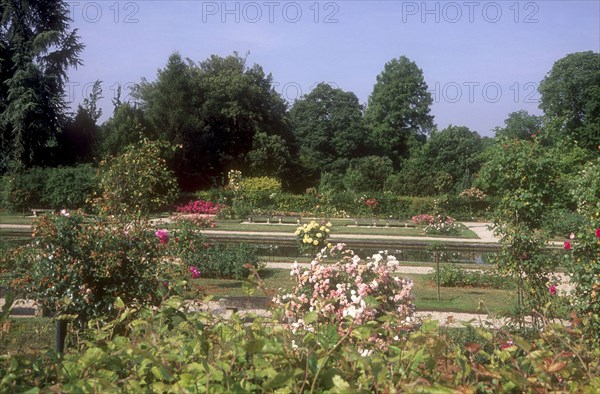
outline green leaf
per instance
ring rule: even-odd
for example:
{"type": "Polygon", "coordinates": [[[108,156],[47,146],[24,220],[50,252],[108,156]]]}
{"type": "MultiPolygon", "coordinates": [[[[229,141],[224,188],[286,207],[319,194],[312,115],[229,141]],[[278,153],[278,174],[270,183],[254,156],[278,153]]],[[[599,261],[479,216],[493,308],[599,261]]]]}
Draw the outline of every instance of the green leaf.
{"type": "Polygon", "coordinates": [[[331,324],[320,326],[318,332],[317,339],[321,347],[328,349],[333,347],[339,341],[340,337],[337,331],[337,327],[331,324]]]}
{"type": "Polygon", "coordinates": [[[117,297],[114,302],[114,307],[117,309],[122,309],[126,306],[120,297],[117,297]]]}

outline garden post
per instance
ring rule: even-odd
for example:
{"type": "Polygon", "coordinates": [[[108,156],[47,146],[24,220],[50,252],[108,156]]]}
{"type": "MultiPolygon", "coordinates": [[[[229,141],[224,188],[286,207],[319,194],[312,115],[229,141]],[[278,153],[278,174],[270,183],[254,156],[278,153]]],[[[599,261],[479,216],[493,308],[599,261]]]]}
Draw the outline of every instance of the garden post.
{"type": "Polygon", "coordinates": [[[61,319],[57,319],[56,322],[56,350],[59,354],[64,352],[64,346],[67,330],[67,320],[61,319]]]}

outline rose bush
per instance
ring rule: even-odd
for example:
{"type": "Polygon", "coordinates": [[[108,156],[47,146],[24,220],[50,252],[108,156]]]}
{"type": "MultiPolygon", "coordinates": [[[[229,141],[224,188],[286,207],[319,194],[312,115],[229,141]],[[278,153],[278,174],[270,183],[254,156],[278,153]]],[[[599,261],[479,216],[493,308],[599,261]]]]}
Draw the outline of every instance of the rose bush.
{"type": "MultiPolygon", "coordinates": [[[[383,325],[391,332],[398,334],[414,326],[415,322],[412,290],[413,282],[393,275],[394,270],[399,264],[396,258],[384,252],[379,253],[364,261],[350,250],[345,248],[344,243],[330,248],[324,248],[312,262],[308,268],[301,268],[296,262],[293,266],[291,274],[297,282],[292,291],[274,298],[275,305],[282,307],[287,324],[294,332],[314,331],[317,325],[326,323],[333,324],[340,334],[346,334],[361,325],[387,316],[383,325]],[[321,264],[328,254],[332,257],[340,259],[334,264],[321,264]]],[[[390,339],[377,336],[369,339],[371,344],[380,346],[393,340],[394,335],[390,339]]]]}
{"type": "Polygon", "coordinates": [[[313,220],[313,221],[304,224],[296,229],[295,234],[299,243],[300,250],[304,253],[311,253],[313,255],[328,244],[327,240],[329,238],[332,226],[330,222],[324,222],[319,223],[313,220]]]}
{"type": "Polygon", "coordinates": [[[77,316],[77,320],[82,323],[92,318],[115,314],[113,304],[118,296],[125,304],[140,303],[154,304],[160,301],[165,289],[161,284],[179,279],[176,267],[165,263],[163,256],[163,244],[168,243],[168,233],[163,230],[154,231],[146,221],[122,222],[114,219],[85,217],[79,212],[69,213],[63,210],[62,214],[43,216],[35,223],[33,233],[35,241],[16,250],[12,258],[16,265],[11,284],[13,288],[36,300],[50,311],[77,316]]]}

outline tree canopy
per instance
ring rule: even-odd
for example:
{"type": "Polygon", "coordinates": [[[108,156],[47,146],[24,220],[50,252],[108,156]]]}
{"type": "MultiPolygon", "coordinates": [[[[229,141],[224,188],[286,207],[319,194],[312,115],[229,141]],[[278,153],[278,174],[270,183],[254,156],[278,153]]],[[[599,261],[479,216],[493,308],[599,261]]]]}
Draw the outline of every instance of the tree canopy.
{"type": "Polygon", "coordinates": [[[320,83],[307,95],[295,101],[290,111],[290,117],[294,133],[299,149],[300,162],[313,179],[317,179],[322,171],[330,171],[337,167],[340,162],[350,160],[357,157],[365,155],[367,134],[362,115],[363,108],[355,94],[351,92],[347,92],[324,83],[320,83]]]}
{"type": "Polygon", "coordinates": [[[68,69],[81,64],[79,56],[83,46],[79,41],[76,30],[69,30],[68,4],[62,1],[46,1],[0,0],[0,150],[4,159],[0,166],[0,172],[5,171],[11,164],[23,168],[50,163],[50,147],[56,143],[55,139],[62,129],[66,120],[66,104],[63,96],[68,69]]]}
{"type": "Polygon", "coordinates": [[[372,137],[380,150],[391,158],[398,167],[402,158],[408,158],[411,142],[416,139],[422,139],[430,133],[434,126],[433,117],[430,113],[432,98],[430,94],[421,69],[413,62],[404,56],[385,63],[384,69],[377,77],[377,81],[369,98],[365,116],[372,133],[372,137]]]}
{"type": "Polygon", "coordinates": [[[570,54],[555,62],[552,68],[540,84],[539,89],[541,96],[540,106],[554,128],[558,138],[568,138],[591,150],[597,150],[600,145],[600,53],[589,51],[570,54]]]}
{"type": "Polygon", "coordinates": [[[188,189],[209,185],[228,168],[246,162],[246,156],[252,148],[254,136],[259,132],[280,136],[287,141],[291,138],[285,120],[286,104],[273,88],[271,75],[266,75],[259,65],[247,66],[246,59],[235,53],[228,57],[212,56],[199,64],[190,60],[184,61],[178,53],[171,55],[165,68],[159,71],[156,82],[143,81],[138,88],[137,96],[141,99],[143,109],[160,138],[182,146],[173,161],[181,186],[188,189]]]}
{"type": "Polygon", "coordinates": [[[504,122],[506,127],[502,128],[498,127],[494,129],[495,135],[497,137],[501,137],[522,139],[526,140],[539,133],[542,128],[542,117],[534,115],[530,115],[526,110],[522,110],[510,113],[504,122]]]}

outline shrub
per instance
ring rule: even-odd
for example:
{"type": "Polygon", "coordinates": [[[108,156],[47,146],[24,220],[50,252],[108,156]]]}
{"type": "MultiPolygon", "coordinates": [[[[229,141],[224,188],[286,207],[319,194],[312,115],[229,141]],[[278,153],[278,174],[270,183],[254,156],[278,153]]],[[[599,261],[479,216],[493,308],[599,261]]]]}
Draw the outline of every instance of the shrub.
{"type": "Polygon", "coordinates": [[[42,206],[57,209],[65,208],[70,209],[84,208],[98,191],[98,181],[97,170],[89,164],[84,164],[73,167],[63,167],[48,169],[48,177],[45,184],[42,206]]]}
{"type": "Polygon", "coordinates": [[[83,164],[71,167],[45,168],[32,168],[24,172],[9,174],[2,177],[1,184],[0,202],[1,206],[14,212],[27,210],[31,208],[72,209],[84,208],[93,195],[97,193],[97,170],[89,164],[83,164]]]}
{"type": "Polygon", "coordinates": [[[102,192],[99,207],[101,212],[110,214],[127,215],[145,215],[164,208],[173,201],[177,190],[175,178],[172,172],[167,167],[166,162],[161,152],[169,147],[166,143],[144,140],[140,144],[128,146],[124,149],[124,153],[108,161],[101,162],[101,176],[100,181],[102,192]]]}
{"type": "Polygon", "coordinates": [[[503,329],[488,330],[482,327],[452,328],[425,321],[420,330],[399,336],[394,346],[364,347],[370,338],[399,335],[376,321],[358,326],[350,333],[338,333],[337,327],[329,324],[315,325],[314,332],[294,333],[281,327],[276,319],[256,318],[252,324],[247,324],[235,313],[230,320],[224,320],[209,313],[192,310],[189,304],[173,296],[156,309],[144,306],[120,307],[117,319],[110,321],[93,320],[86,335],[80,336],[76,346],[60,356],[52,351],[21,352],[0,357],[0,392],[207,392],[211,393],[230,392],[331,392],[374,393],[463,392],[467,390],[485,393],[524,392],[558,392],[591,393],[600,391],[600,363],[597,344],[588,342],[579,325],[567,328],[560,325],[551,325],[526,337],[503,329]]]}
{"type": "Polygon", "coordinates": [[[240,185],[242,193],[248,194],[259,193],[276,193],[281,192],[281,181],[275,178],[271,177],[250,177],[241,179],[240,185]]]}
{"type": "Polygon", "coordinates": [[[569,238],[570,234],[574,233],[585,226],[585,217],[579,213],[564,209],[553,209],[544,215],[543,226],[544,231],[546,231],[550,237],[558,236],[562,238],[569,238]]]}
{"type": "MultiPolygon", "coordinates": [[[[336,332],[341,334],[349,332],[361,325],[386,316],[386,326],[392,331],[398,333],[414,326],[414,308],[412,302],[412,282],[397,277],[392,274],[399,263],[393,256],[378,253],[364,262],[343,244],[339,244],[328,249],[332,257],[341,257],[336,264],[322,265],[324,255],[319,253],[309,268],[300,268],[296,262],[290,272],[297,283],[290,293],[274,297],[274,303],[282,307],[292,332],[313,332],[321,324],[333,324],[336,328],[336,332]]],[[[394,338],[384,338],[377,335],[369,339],[374,347],[394,342],[394,338]]]]}
{"type": "Polygon", "coordinates": [[[176,207],[177,212],[192,214],[210,214],[214,215],[219,213],[219,212],[224,206],[209,201],[199,200],[191,201],[184,205],[176,207]]]}
{"type": "Polygon", "coordinates": [[[295,233],[301,252],[316,255],[316,253],[328,244],[327,240],[330,236],[332,223],[324,221],[320,223],[314,221],[301,225],[296,229],[295,233]]]}
{"type": "Polygon", "coordinates": [[[576,237],[572,245],[569,241],[565,243],[566,255],[566,264],[568,271],[572,276],[575,288],[571,302],[579,315],[590,319],[585,331],[596,341],[600,340],[600,158],[595,161],[588,163],[578,177],[576,186],[572,193],[577,202],[578,212],[585,219],[584,224],[575,230],[576,237]]]}
{"type": "Polygon", "coordinates": [[[205,215],[193,214],[188,215],[179,215],[175,217],[175,222],[180,225],[183,223],[189,222],[194,226],[198,228],[212,228],[216,227],[216,222],[214,217],[205,215]]]}
{"type": "MultiPolygon", "coordinates": [[[[498,289],[510,289],[515,287],[514,283],[508,277],[501,275],[496,271],[480,270],[468,270],[460,267],[454,264],[445,264],[440,266],[439,273],[440,281],[440,285],[446,287],[480,287],[498,289]]],[[[436,267],[433,272],[427,275],[427,280],[433,283],[437,282],[438,272],[436,267]]]]}
{"type": "Polygon", "coordinates": [[[184,270],[191,270],[195,268],[202,273],[202,277],[213,278],[222,278],[245,279],[251,273],[247,266],[258,267],[257,248],[247,244],[209,244],[199,230],[207,224],[203,221],[185,219],[177,221],[178,227],[169,232],[167,254],[174,258],[177,263],[181,265],[184,270]]]}
{"type": "Polygon", "coordinates": [[[420,226],[425,226],[433,223],[435,218],[431,215],[427,214],[420,214],[412,217],[412,220],[415,225],[420,226]]]}
{"type": "Polygon", "coordinates": [[[438,215],[433,217],[433,221],[426,226],[424,230],[427,234],[438,235],[455,235],[459,234],[463,226],[460,224],[455,222],[454,218],[448,216],[438,215]]]}
{"type": "Polygon", "coordinates": [[[128,305],[134,302],[156,303],[160,297],[161,283],[170,279],[169,267],[163,265],[160,245],[147,223],[139,222],[135,223],[86,218],[79,213],[70,213],[63,211],[61,215],[50,215],[42,217],[34,226],[35,242],[17,249],[13,257],[17,265],[12,282],[12,287],[23,291],[49,309],[65,314],[75,314],[81,323],[98,316],[114,315],[113,303],[119,297],[128,305]]]}

